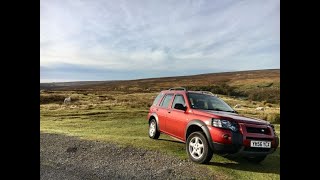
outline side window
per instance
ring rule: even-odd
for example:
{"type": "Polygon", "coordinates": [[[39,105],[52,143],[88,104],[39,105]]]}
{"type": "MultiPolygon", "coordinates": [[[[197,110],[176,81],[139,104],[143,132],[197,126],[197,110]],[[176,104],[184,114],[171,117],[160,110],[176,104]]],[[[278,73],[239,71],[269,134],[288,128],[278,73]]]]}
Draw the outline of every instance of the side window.
{"type": "Polygon", "coordinates": [[[158,95],[153,102],[152,106],[153,105],[157,105],[162,97],[164,96],[164,93],[162,93],[158,94],[158,95]]]}
{"type": "Polygon", "coordinates": [[[173,109],[175,105],[175,104],[179,103],[184,105],[185,107],[185,101],[183,95],[179,94],[177,94],[174,99],[172,106],[173,109]]]}
{"type": "Polygon", "coordinates": [[[160,105],[162,107],[166,107],[167,108],[173,96],[173,94],[167,94],[163,99],[160,105]]]}

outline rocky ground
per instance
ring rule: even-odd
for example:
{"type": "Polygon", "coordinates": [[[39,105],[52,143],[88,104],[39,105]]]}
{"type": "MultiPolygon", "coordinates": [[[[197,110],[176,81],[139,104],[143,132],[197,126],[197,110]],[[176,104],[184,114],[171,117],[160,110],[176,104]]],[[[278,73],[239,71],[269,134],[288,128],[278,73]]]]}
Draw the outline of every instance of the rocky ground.
{"type": "Polygon", "coordinates": [[[40,146],[40,175],[41,179],[46,180],[50,179],[55,180],[68,179],[72,180],[85,179],[215,179],[217,178],[204,167],[200,167],[188,160],[182,160],[178,158],[158,152],[130,147],[120,147],[115,144],[84,140],[75,137],[53,134],[41,133],[40,146]]]}

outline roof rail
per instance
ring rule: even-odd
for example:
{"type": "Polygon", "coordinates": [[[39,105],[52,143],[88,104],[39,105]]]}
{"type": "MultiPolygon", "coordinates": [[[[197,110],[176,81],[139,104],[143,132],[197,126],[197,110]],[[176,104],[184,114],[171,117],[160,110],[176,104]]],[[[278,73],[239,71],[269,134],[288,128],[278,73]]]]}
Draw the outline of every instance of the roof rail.
{"type": "Polygon", "coordinates": [[[218,97],[218,95],[213,93],[209,91],[190,91],[192,92],[196,92],[204,94],[206,94],[218,97]]]}
{"type": "Polygon", "coordinates": [[[211,93],[213,92],[207,91],[199,91],[203,94],[209,94],[215,96],[215,94],[211,93]]]}
{"type": "Polygon", "coordinates": [[[186,91],[186,88],[182,87],[174,87],[169,89],[170,90],[182,90],[186,91]]]}

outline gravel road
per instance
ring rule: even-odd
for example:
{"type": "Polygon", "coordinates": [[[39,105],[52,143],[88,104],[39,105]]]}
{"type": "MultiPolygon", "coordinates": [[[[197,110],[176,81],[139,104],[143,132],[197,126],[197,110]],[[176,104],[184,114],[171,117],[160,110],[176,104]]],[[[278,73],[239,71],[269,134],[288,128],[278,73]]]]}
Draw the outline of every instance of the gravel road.
{"type": "Polygon", "coordinates": [[[158,152],[130,147],[120,147],[115,144],[84,140],[75,137],[53,134],[41,133],[40,138],[40,179],[45,180],[55,180],[68,179],[72,180],[87,179],[217,179],[204,167],[200,167],[196,165],[188,160],[181,160],[178,158],[158,152]]]}

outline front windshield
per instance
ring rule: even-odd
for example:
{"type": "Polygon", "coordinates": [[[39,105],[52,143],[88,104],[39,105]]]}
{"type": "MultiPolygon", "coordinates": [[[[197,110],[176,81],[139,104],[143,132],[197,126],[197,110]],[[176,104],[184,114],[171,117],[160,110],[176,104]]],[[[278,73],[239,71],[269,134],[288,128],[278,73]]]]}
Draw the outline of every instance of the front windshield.
{"type": "Polygon", "coordinates": [[[222,100],[214,96],[204,94],[194,93],[188,93],[189,103],[190,101],[191,108],[195,109],[212,110],[230,112],[235,112],[229,105],[222,100]]]}

